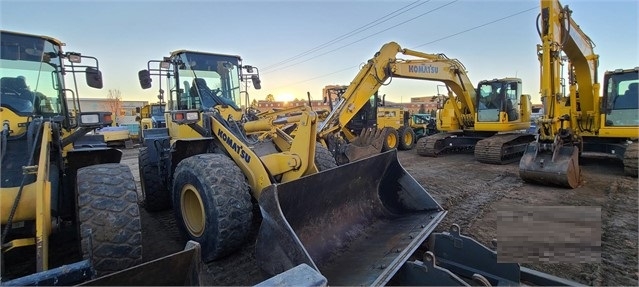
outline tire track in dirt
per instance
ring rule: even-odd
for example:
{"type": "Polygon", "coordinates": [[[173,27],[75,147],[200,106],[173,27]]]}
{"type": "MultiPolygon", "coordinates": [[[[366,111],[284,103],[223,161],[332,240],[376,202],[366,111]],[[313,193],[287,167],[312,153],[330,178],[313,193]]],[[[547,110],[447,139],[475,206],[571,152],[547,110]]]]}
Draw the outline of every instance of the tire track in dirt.
{"type": "Polygon", "coordinates": [[[638,260],[637,243],[638,235],[637,231],[638,227],[637,218],[633,218],[626,216],[629,214],[638,214],[637,197],[637,187],[630,184],[637,183],[632,181],[624,179],[619,179],[611,184],[606,190],[606,202],[602,208],[602,217],[606,219],[602,223],[602,266],[599,270],[598,279],[592,284],[597,285],[614,285],[639,286],[638,277],[638,260]]]}

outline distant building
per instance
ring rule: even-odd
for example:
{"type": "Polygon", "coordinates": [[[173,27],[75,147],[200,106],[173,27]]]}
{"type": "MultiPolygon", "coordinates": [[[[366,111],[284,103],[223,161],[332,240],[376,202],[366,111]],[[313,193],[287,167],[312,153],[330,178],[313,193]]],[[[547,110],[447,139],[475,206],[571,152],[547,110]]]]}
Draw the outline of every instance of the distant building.
{"type": "MultiPolygon", "coordinates": [[[[136,107],[141,107],[148,103],[148,101],[130,101],[122,100],[121,105],[120,114],[112,118],[117,118],[117,123],[121,125],[124,124],[138,124],[135,120],[136,116],[136,107]]],[[[95,98],[82,98],[79,100],[80,104],[80,111],[85,112],[110,111],[107,99],[95,98]]],[[[67,99],[67,105],[70,110],[74,110],[74,105],[72,99],[67,99]]]]}
{"type": "MultiPolygon", "coordinates": [[[[411,113],[418,113],[423,104],[424,111],[428,113],[437,109],[437,105],[436,96],[432,96],[430,97],[423,97],[411,98],[411,103],[397,103],[386,101],[386,106],[402,106],[407,109],[411,113]]],[[[258,100],[256,108],[261,111],[265,111],[273,109],[282,109],[307,105],[308,107],[309,103],[307,100],[297,100],[285,102],[286,101],[274,101],[258,100]]],[[[329,102],[325,103],[321,100],[312,100],[311,103],[313,109],[323,109],[330,110],[329,102]]]]}

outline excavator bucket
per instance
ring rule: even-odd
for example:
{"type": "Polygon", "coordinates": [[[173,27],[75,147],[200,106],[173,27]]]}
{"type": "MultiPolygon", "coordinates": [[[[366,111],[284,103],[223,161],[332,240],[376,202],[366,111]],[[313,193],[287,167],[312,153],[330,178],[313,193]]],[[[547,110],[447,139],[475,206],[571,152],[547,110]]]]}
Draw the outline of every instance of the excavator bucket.
{"type": "Polygon", "coordinates": [[[534,183],[547,185],[548,184],[571,188],[575,188],[579,185],[580,177],[580,169],[578,159],[578,155],[579,149],[575,146],[563,146],[555,149],[554,152],[545,151],[541,151],[537,142],[533,142],[527,146],[526,150],[520,161],[519,168],[519,174],[523,181],[534,183]]]}
{"type": "Polygon", "coordinates": [[[263,218],[256,244],[256,258],[259,264],[267,273],[274,275],[301,264],[307,264],[327,278],[329,285],[385,285],[415,250],[428,236],[443,218],[446,212],[431,196],[399,163],[395,149],[286,183],[271,185],[262,192],[259,202],[263,218]]]}
{"type": "Polygon", "coordinates": [[[387,127],[382,129],[363,129],[359,136],[355,138],[352,142],[348,144],[345,150],[345,154],[349,161],[351,162],[365,158],[379,153],[382,151],[383,143],[387,135],[390,130],[391,129],[387,127]]]}

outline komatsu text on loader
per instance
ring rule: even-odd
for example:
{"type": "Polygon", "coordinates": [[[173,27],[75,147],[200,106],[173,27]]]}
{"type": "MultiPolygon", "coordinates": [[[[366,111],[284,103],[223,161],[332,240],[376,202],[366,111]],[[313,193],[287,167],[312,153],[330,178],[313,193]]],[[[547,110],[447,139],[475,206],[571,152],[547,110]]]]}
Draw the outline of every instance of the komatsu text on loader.
{"type": "Polygon", "coordinates": [[[104,141],[100,136],[84,137],[87,132],[111,123],[111,114],[106,112],[82,112],[79,105],[77,88],[76,75],[84,75],[89,88],[102,88],[102,78],[96,58],[62,50],[63,43],[51,37],[5,31],[0,31],[0,120],[2,124],[0,147],[1,152],[0,195],[2,278],[2,285],[71,285],[90,279],[95,275],[102,275],[137,265],[142,261],[141,228],[135,183],[129,167],[120,163],[121,154],[119,150],[104,147],[104,141]],[[65,78],[73,80],[71,85],[66,85],[65,78]],[[71,110],[78,112],[71,117],[71,110]]]}
{"type": "Polygon", "coordinates": [[[613,156],[623,161],[625,172],[629,175],[637,177],[637,167],[639,128],[639,68],[609,71],[604,74],[603,96],[599,95],[598,71],[599,55],[594,53],[594,43],[571,18],[572,11],[555,0],[542,0],[537,26],[542,43],[537,46],[537,53],[541,68],[540,90],[544,113],[537,121],[539,135],[537,140],[529,145],[519,164],[520,177],[527,182],[556,185],[575,189],[580,183],[580,174],[579,157],[593,154],[613,156]],[[563,80],[562,71],[564,55],[567,60],[567,70],[569,90],[567,95],[562,87],[563,80]]]}

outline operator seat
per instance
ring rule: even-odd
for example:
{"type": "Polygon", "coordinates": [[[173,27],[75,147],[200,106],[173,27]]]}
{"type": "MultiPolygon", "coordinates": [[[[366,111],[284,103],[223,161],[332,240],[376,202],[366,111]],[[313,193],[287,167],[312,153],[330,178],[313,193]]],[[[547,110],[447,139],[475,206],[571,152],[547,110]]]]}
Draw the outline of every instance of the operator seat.
{"type": "Polygon", "coordinates": [[[34,100],[33,93],[29,91],[29,89],[23,77],[4,77],[0,79],[0,88],[2,92],[2,99],[0,102],[2,102],[4,106],[8,106],[20,112],[33,112],[33,102],[34,100]]]}

